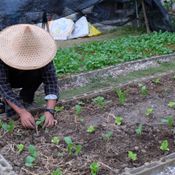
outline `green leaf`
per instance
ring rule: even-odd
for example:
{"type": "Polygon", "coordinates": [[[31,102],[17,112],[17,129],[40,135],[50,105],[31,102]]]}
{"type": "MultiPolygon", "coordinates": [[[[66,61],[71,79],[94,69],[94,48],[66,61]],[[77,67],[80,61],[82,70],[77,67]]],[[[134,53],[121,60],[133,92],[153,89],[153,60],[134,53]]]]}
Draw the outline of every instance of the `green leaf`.
{"type": "Polygon", "coordinates": [[[129,157],[132,161],[136,161],[137,159],[137,154],[132,151],[128,151],[128,159],[129,157]]]}
{"type": "Polygon", "coordinates": [[[29,145],[28,150],[31,156],[35,158],[37,157],[37,151],[34,145],[29,145]]]}
{"type": "Polygon", "coordinates": [[[148,107],[146,110],[145,115],[148,116],[152,115],[154,111],[155,110],[151,107],[148,107]]]}
{"type": "Polygon", "coordinates": [[[175,102],[174,101],[170,101],[168,104],[168,107],[175,109],[175,102]]]}
{"type": "Polygon", "coordinates": [[[161,143],[160,149],[165,152],[165,151],[169,151],[169,145],[168,140],[163,140],[161,143]]]}
{"type": "Polygon", "coordinates": [[[141,124],[140,123],[137,129],[136,127],[136,131],[135,129],[137,135],[140,135],[138,136],[142,135],[143,125],[141,124]]]}
{"type": "Polygon", "coordinates": [[[75,154],[77,157],[80,153],[82,149],[82,145],[75,145],[75,154]]]}
{"type": "Polygon", "coordinates": [[[55,109],[56,112],[60,112],[64,110],[64,106],[56,106],[55,109]]]}
{"type": "Polygon", "coordinates": [[[94,133],[96,129],[94,125],[93,127],[92,125],[88,127],[87,130],[88,133],[94,133]]]}
{"type": "Polygon", "coordinates": [[[123,118],[120,116],[116,116],[115,119],[115,124],[117,125],[121,125],[123,121],[123,118]]]}
{"type": "Polygon", "coordinates": [[[119,103],[122,105],[124,105],[124,104],[126,101],[126,95],[125,91],[120,90],[122,89],[118,89],[117,88],[116,93],[119,99],[119,103]]]}
{"type": "Polygon", "coordinates": [[[24,144],[19,144],[17,145],[18,153],[21,153],[24,149],[24,144]]]}
{"type": "Polygon", "coordinates": [[[60,140],[61,139],[57,136],[53,136],[55,137],[52,137],[51,142],[55,144],[59,144],[60,140]]]}
{"type": "Polygon", "coordinates": [[[29,167],[33,167],[33,165],[36,159],[35,158],[31,156],[27,156],[25,159],[25,166],[29,167]]]}
{"type": "Polygon", "coordinates": [[[90,167],[91,175],[97,175],[100,170],[100,166],[98,162],[94,162],[90,164],[90,167]]]}
{"type": "Polygon", "coordinates": [[[51,171],[51,175],[62,175],[62,171],[58,168],[52,172],[51,171]]]}
{"type": "Polygon", "coordinates": [[[45,116],[43,115],[41,115],[39,119],[36,121],[36,125],[39,126],[40,126],[44,123],[45,119],[45,116]]]}

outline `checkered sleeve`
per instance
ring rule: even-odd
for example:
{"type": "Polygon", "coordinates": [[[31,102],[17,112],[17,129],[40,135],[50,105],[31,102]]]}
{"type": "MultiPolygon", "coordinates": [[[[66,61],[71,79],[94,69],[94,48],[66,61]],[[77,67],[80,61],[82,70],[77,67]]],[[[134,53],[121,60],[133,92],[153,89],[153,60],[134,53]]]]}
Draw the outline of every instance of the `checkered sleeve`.
{"type": "Polygon", "coordinates": [[[8,100],[13,103],[19,107],[23,107],[22,103],[20,101],[19,96],[18,98],[17,94],[14,93],[11,87],[7,77],[7,72],[8,74],[7,68],[3,62],[1,60],[0,62],[0,96],[5,99],[8,100]]]}
{"type": "Polygon", "coordinates": [[[58,99],[59,95],[59,90],[58,83],[56,75],[55,67],[54,66],[53,61],[51,62],[43,68],[42,76],[44,85],[45,94],[46,96],[52,94],[52,95],[56,95],[58,99]]]}

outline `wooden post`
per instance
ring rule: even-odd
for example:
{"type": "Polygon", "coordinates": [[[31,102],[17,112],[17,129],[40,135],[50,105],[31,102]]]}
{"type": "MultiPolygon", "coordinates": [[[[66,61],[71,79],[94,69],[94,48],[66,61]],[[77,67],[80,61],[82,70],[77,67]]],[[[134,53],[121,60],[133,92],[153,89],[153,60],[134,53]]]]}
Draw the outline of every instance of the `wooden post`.
{"type": "Polygon", "coordinates": [[[148,20],[145,7],[144,0],[141,0],[142,6],[144,17],[146,27],[147,33],[150,33],[152,31],[150,29],[148,20]]]}

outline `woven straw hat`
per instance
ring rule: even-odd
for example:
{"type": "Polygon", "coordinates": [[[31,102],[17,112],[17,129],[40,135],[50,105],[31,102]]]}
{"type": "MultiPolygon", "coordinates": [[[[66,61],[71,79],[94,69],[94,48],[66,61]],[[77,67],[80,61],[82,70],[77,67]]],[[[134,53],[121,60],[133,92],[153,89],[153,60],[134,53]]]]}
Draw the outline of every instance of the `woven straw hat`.
{"type": "Polygon", "coordinates": [[[7,28],[0,32],[0,59],[5,63],[11,67],[22,70],[28,70],[37,69],[42,67],[48,64],[54,57],[57,51],[55,42],[51,36],[46,31],[41,28],[34,25],[26,24],[17,24],[19,25],[14,25],[7,28]]]}

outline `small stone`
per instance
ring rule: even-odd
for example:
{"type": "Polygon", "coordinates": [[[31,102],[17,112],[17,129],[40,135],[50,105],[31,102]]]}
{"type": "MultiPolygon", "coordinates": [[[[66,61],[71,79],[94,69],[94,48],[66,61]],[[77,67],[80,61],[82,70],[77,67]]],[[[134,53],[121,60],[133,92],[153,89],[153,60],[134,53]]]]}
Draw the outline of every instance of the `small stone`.
{"type": "Polygon", "coordinates": [[[146,150],[144,149],[141,150],[142,153],[146,153],[146,150]]]}
{"type": "Polygon", "coordinates": [[[136,146],[134,148],[136,151],[140,149],[138,148],[140,147],[136,146]]]}

